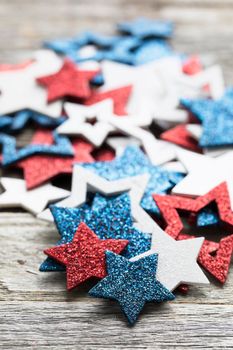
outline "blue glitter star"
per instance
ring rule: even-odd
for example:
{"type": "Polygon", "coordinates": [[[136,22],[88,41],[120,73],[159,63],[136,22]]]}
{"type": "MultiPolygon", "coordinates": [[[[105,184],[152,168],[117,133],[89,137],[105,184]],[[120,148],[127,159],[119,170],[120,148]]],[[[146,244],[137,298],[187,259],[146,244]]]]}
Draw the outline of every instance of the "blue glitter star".
{"type": "Polygon", "coordinates": [[[171,48],[170,45],[163,40],[158,40],[153,39],[155,40],[148,40],[143,43],[136,51],[134,55],[134,65],[140,65],[166,57],[174,55],[174,53],[171,48]]]}
{"type": "Polygon", "coordinates": [[[105,52],[105,59],[115,61],[126,64],[130,64],[134,65],[135,63],[135,49],[139,47],[143,43],[139,39],[132,37],[126,37],[128,38],[123,38],[116,43],[111,49],[105,52]]]}
{"type": "Polygon", "coordinates": [[[11,118],[11,122],[10,131],[14,131],[14,132],[22,130],[30,121],[32,121],[37,124],[44,127],[50,127],[54,128],[58,126],[63,122],[64,122],[66,118],[61,116],[62,117],[56,118],[51,118],[33,111],[28,110],[24,110],[15,114],[13,118],[11,118]]]}
{"type": "Polygon", "coordinates": [[[57,134],[58,133],[54,132],[54,145],[43,145],[35,144],[29,145],[18,150],[16,148],[16,142],[15,138],[6,134],[0,133],[0,144],[2,144],[2,166],[8,166],[26,157],[37,154],[51,154],[64,156],[73,155],[73,150],[72,145],[68,138],[57,134]]]}
{"type": "Polygon", "coordinates": [[[220,100],[200,99],[195,100],[183,99],[181,100],[181,104],[195,115],[202,122],[203,130],[199,143],[201,147],[207,147],[229,145],[233,145],[233,88],[228,88],[225,92],[224,96],[220,100]]]}
{"type": "Polygon", "coordinates": [[[8,116],[0,116],[0,130],[8,131],[9,127],[10,127],[12,122],[12,118],[8,116]]]}
{"type": "MultiPolygon", "coordinates": [[[[133,227],[132,228],[133,222],[131,215],[131,209],[129,196],[127,194],[123,194],[114,198],[107,199],[107,204],[98,210],[91,209],[90,206],[85,205],[78,208],[64,208],[53,206],[50,207],[58,230],[61,236],[58,245],[71,242],[80,223],[83,222],[93,230],[99,238],[104,239],[110,238],[121,239],[125,239],[129,240],[129,243],[125,250],[124,255],[128,258],[138,255],[150,249],[151,243],[151,235],[143,233],[133,227]]],[[[40,267],[40,271],[63,271],[65,268],[48,257],[40,267]]]]}
{"type": "Polygon", "coordinates": [[[132,262],[121,256],[107,250],[106,255],[107,273],[108,275],[89,291],[89,294],[94,297],[117,300],[120,304],[121,308],[131,325],[135,323],[146,302],[160,302],[172,300],[176,297],[160,283],[156,278],[156,273],[158,262],[158,255],[154,254],[140,259],[136,261],[132,262]]]}
{"type": "Polygon", "coordinates": [[[142,207],[146,210],[152,213],[159,213],[159,210],[152,197],[153,193],[161,194],[165,194],[185,176],[180,173],[167,171],[158,166],[154,166],[140,149],[138,146],[128,146],[120,157],[116,158],[112,161],[99,162],[80,164],[84,167],[92,171],[108,180],[116,180],[147,173],[151,175],[148,184],[141,202],[142,207]]]}
{"type": "Polygon", "coordinates": [[[173,23],[168,21],[152,20],[144,18],[139,18],[129,22],[123,22],[118,24],[118,29],[122,32],[129,34],[130,34],[141,39],[143,38],[150,37],[168,38],[172,36],[173,32],[173,23]]]}
{"type": "Polygon", "coordinates": [[[198,214],[197,219],[197,224],[196,222],[197,227],[203,227],[208,226],[215,225],[219,223],[219,217],[217,213],[212,210],[208,208],[205,208],[198,214]]]}

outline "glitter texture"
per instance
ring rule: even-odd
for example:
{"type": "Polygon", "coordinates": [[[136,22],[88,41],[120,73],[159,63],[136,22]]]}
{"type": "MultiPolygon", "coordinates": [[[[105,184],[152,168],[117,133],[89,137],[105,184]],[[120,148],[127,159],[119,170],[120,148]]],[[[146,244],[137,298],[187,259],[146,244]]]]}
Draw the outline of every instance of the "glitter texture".
{"type": "Polygon", "coordinates": [[[198,146],[197,142],[186,128],[186,125],[179,125],[166,131],[161,134],[160,137],[163,140],[176,144],[180,146],[196,152],[200,152],[201,150],[198,146]]]}
{"type": "Polygon", "coordinates": [[[194,100],[182,99],[181,101],[182,105],[195,115],[202,122],[203,130],[199,143],[201,147],[207,147],[229,145],[233,145],[233,135],[232,131],[233,127],[233,89],[229,87],[221,99],[217,100],[204,99],[194,100]]]}
{"type": "Polygon", "coordinates": [[[143,308],[145,303],[150,301],[159,302],[171,300],[175,298],[173,294],[162,285],[156,278],[156,273],[158,261],[158,255],[154,254],[134,262],[130,262],[125,258],[108,251],[107,250],[106,254],[107,272],[109,274],[88,292],[92,296],[102,298],[113,299],[118,301],[129,323],[134,324],[143,308]]]}
{"type": "Polygon", "coordinates": [[[155,20],[151,20],[146,18],[139,18],[129,22],[123,22],[118,24],[118,29],[122,32],[130,34],[141,39],[149,37],[160,37],[168,38],[172,36],[173,32],[173,26],[172,22],[166,21],[155,20]]]}
{"type": "Polygon", "coordinates": [[[156,60],[160,60],[162,58],[166,57],[171,56],[174,54],[171,48],[168,43],[167,44],[164,40],[160,40],[156,39],[158,40],[148,40],[144,42],[143,43],[136,51],[134,54],[134,62],[133,60],[134,65],[139,65],[148,63],[156,60]]]}
{"type": "Polygon", "coordinates": [[[87,105],[91,105],[109,98],[113,100],[114,108],[114,113],[121,116],[127,114],[126,109],[127,104],[130,96],[131,95],[132,87],[133,86],[129,85],[127,86],[126,86],[107,91],[103,92],[93,92],[91,96],[87,100],[86,99],[84,104],[87,105]]]}
{"type": "Polygon", "coordinates": [[[95,71],[81,70],[71,61],[66,59],[60,71],[54,74],[38,78],[37,79],[38,83],[44,86],[48,89],[48,95],[47,99],[49,103],[50,102],[67,97],[71,97],[79,99],[86,99],[91,95],[90,84],[91,79],[99,72],[95,71]]]}
{"type": "Polygon", "coordinates": [[[57,156],[37,155],[29,157],[26,159],[21,161],[16,164],[19,167],[23,169],[25,182],[26,180],[27,189],[31,189],[41,184],[50,180],[56,176],[63,174],[72,174],[73,168],[73,164],[79,162],[93,162],[94,160],[90,153],[93,151],[93,146],[87,142],[80,139],[72,140],[72,145],[74,156],[69,158],[67,156],[66,158],[57,156]]]}
{"type": "MultiPolygon", "coordinates": [[[[44,144],[41,140],[41,143],[33,143],[18,150],[16,148],[16,141],[14,137],[4,134],[0,134],[0,142],[2,145],[2,165],[6,166],[10,165],[24,158],[37,154],[45,154],[67,156],[72,156],[73,154],[72,144],[67,137],[59,135],[55,132],[53,132],[53,144],[44,144]]],[[[44,135],[46,135],[52,131],[45,130],[41,130],[36,132],[37,139],[41,138],[43,140],[44,135]]]]}
{"type": "Polygon", "coordinates": [[[83,165],[85,168],[93,171],[100,176],[101,176],[108,180],[117,180],[146,173],[150,174],[150,179],[147,187],[141,202],[142,207],[146,210],[153,213],[159,213],[158,209],[153,200],[152,195],[154,193],[164,194],[183,178],[183,175],[179,173],[171,172],[165,170],[158,166],[154,166],[140,149],[139,147],[135,146],[128,146],[120,157],[115,158],[112,162],[97,162],[90,164],[85,164],[83,165]]]}
{"type": "Polygon", "coordinates": [[[66,266],[67,284],[67,289],[70,290],[76,287],[91,277],[102,278],[106,276],[105,251],[109,250],[119,254],[126,246],[128,242],[127,240],[118,240],[110,239],[102,240],[97,237],[95,233],[91,230],[84,223],[80,223],[71,243],[66,244],[48,249],[44,251],[45,254],[66,266]]]}
{"type": "MultiPolygon", "coordinates": [[[[83,222],[94,231],[99,238],[104,239],[124,239],[130,241],[124,252],[124,256],[128,258],[138,255],[150,249],[151,241],[151,236],[132,227],[133,223],[131,214],[130,200],[128,194],[123,194],[114,198],[106,198],[107,202],[106,206],[101,206],[98,211],[96,205],[93,211],[89,206],[84,205],[79,208],[64,208],[53,206],[51,206],[51,211],[52,213],[61,238],[58,243],[58,245],[71,242],[79,224],[83,222]]],[[[63,270],[63,267],[50,259],[47,259],[40,267],[40,271],[58,271],[63,270]]]]}
{"type": "Polygon", "coordinates": [[[115,61],[126,64],[135,64],[135,49],[139,47],[142,43],[141,42],[138,38],[132,37],[125,37],[127,38],[123,38],[114,45],[111,50],[107,51],[105,54],[105,58],[109,60],[115,61]]]}
{"type": "MultiPolygon", "coordinates": [[[[219,217],[222,221],[230,225],[233,225],[233,213],[231,210],[229,194],[228,192],[226,183],[222,183],[204,196],[201,196],[195,199],[186,198],[177,196],[164,196],[154,195],[153,197],[159,208],[167,225],[166,232],[174,238],[177,239],[181,239],[180,233],[182,232],[183,224],[177,210],[179,209],[188,212],[192,212],[196,213],[209,204],[214,201],[217,205],[219,217]]],[[[224,283],[226,279],[230,260],[229,256],[231,256],[233,247],[233,243],[232,239],[222,239],[220,241],[216,256],[215,257],[211,256],[208,242],[208,249],[206,249],[206,240],[201,249],[198,260],[203,267],[217,279],[222,283],[224,283]],[[220,248],[222,243],[224,248],[220,249],[220,248]],[[228,247],[226,247],[226,242],[228,243],[228,247]]]]}

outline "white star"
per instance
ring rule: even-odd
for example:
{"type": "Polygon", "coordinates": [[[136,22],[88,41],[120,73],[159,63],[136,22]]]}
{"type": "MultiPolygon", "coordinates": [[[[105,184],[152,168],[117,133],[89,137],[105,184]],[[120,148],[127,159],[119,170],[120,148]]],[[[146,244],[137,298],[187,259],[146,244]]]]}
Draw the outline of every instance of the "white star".
{"type": "Polygon", "coordinates": [[[173,193],[177,194],[193,196],[201,196],[207,193],[212,189],[221,183],[225,181],[227,182],[231,202],[232,210],[233,208],[233,151],[228,152],[215,158],[208,157],[207,155],[203,155],[189,151],[183,150],[179,150],[177,153],[178,158],[187,170],[188,174],[185,178],[178,183],[172,190],[173,193]]]}
{"type": "MultiPolygon", "coordinates": [[[[128,191],[131,199],[132,216],[136,219],[143,220],[144,210],[140,206],[140,202],[143,195],[149,179],[149,175],[147,174],[142,175],[114,181],[109,181],[80,166],[75,165],[73,170],[71,192],[70,196],[61,201],[55,204],[58,206],[69,207],[77,207],[81,205],[86,202],[87,192],[98,192],[105,195],[116,195],[126,191],[128,191]]],[[[53,219],[49,209],[47,209],[39,214],[38,218],[49,221],[53,221],[53,219]]]]}
{"type": "Polygon", "coordinates": [[[35,79],[40,76],[55,73],[61,66],[61,60],[51,51],[42,50],[36,53],[34,62],[28,66],[22,69],[10,71],[4,71],[0,72],[0,114],[6,114],[25,109],[30,109],[51,117],[60,117],[62,104],[60,101],[48,104],[47,103],[47,91],[37,83],[35,79]]]}
{"type": "Polygon", "coordinates": [[[160,165],[175,159],[176,157],[177,149],[178,151],[181,147],[166,141],[161,140],[157,140],[150,132],[132,124],[130,121],[124,121],[120,119],[115,119],[110,121],[115,127],[115,128],[119,130],[125,134],[135,138],[139,140],[146,153],[150,160],[152,164],[156,165],[160,165]]]}
{"type": "Polygon", "coordinates": [[[31,190],[27,190],[25,181],[21,179],[9,178],[1,178],[1,184],[6,191],[0,195],[0,207],[2,208],[21,207],[34,214],[37,214],[44,210],[49,202],[58,200],[67,196],[71,193],[70,192],[60,188],[53,186],[49,183],[36,188],[31,190]]]}
{"type": "Polygon", "coordinates": [[[153,223],[154,227],[151,248],[150,250],[129,260],[135,261],[143,257],[156,253],[158,254],[158,267],[156,277],[165,287],[171,291],[175,289],[179,284],[184,283],[193,284],[197,283],[202,284],[210,283],[196,261],[203,242],[205,238],[198,238],[176,241],[168,235],[155,223],[153,223]]]}
{"type": "Polygon", "coordinates": [[[72,103],[65,103],[64,107],[69,119],[57,128],[58,134],[73,135],[81,135],[84,137],[96,146],[100,146],[104,141],[108,135],[116,130],[112,124],[111,125],[109,121],[122,118],[123,123],[130,120],[132,124],[141,125],[143,126],[151,123],[151,119],[138,116],[125,116],[121,117],[117,116],[113,113],[113,102],[111,99],[107,99],[92,105],[88,106],[80,105],[72,103]],[[96,124],[92,125],[88,121],[92,122],[90,121],[94,120],[96,124]]]}

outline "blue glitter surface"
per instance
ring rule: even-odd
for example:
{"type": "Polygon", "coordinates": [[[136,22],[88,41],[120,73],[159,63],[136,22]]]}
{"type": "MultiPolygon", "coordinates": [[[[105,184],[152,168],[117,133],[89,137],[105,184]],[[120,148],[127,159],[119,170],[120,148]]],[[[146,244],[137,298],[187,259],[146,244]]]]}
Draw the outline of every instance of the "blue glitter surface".
{"type": "MultiPolygon", "coordinates": [[[[126,239],[130,241],[124,252],[124,256],[130,258],[149,250],[151,245],[151,235],[141,232],[133,227],[132,228],[133,222],[131,215],[131,211],[130,200],[128,194],[124,194],[110,199],[106,198],[107,204],[97,210],[93,210],[88,206],[86,205],[79,208],[64,208],[53,206],[51,206],[51,211],[52,213],[61,238],[58,243],[58,245],[71,242],[79,224],[83,222],[92,229],[99,238],[104,239],[112,238],[117,239],[126,239]]],[[[64,270],[64,267],[49,258],[40,266],[40,271],[60,271],[64,270]]]]}
{"type": "Polygon", "coordinates": [[[141,45],[141,41],[139,39],[132,37],[125,37],[127,38],[123,38],[113,46],[111,50],[108,50],[105,54],[105,59],[115,61],[126,64],[130,64],[134,65],[135,63],[135,49],[139,47],[141,45]]]}
{"type": "Polygon", "coordinates": [[[30,121],[32,121],[38,125],[45,127],[48,127],[55,128],[64,122],[66,118],[61,116],[62,117],[56,118],[51,118],[33,111],[28,110],[24,110],[15,114],[13,118],[11,118],[11,122],[10,131],[14,132],[22,130],[30,121]]]}
{"type": "Polygon", "coordinates": [[[170,45],[163,40],[146,40],[136,51],[134,57],[134,65],[138,65],[143,64],[160,59],[166,57],[174,55],[174,53],[171,48],[170,45]]]}
{"type": "Polygon", "coordinates": [[[129,22],[123,22],[118,24],[118,29],[122,32],[129,34],[130,34],[141,39],[144,38],[150,37],[169,38],[172,36],[173,32],[173,26],[172,22],[168,21],[152,20],[144,18],[139,18],[129,22]]]}
{"type": "Polygon", "coordinates": [[[111,181],[148,173],[150,177],[148,184],[141,202],[142,207],[146,210],[152,213],[159,213],[159,210],[152,197],[152,194],[165,194],[176,184],[183,179],[184,175],[180,173],[167,171],[158,166],[152,165],[146,155],[136,146],[128,146],[120,157],[115,158],[113,161],[97,162],[81,164],[82,166],[111,181]]]}
{"type": "Polygon", "coordinates": [[[225,146],[229,145],[233,145],[233,88],[228,88],[222,98],[218,100],[202,99],[193,100],[185,99],[181,99],[181,104],[190,111],[201,121],[203,127],[203,131],[199,143],[201,147],[225,146]]]}
{"type": "Polygon", "coordinates": [[[7,132],[10,127],[12,122],[12,118],[8,116],[5,116],[1,115],[0,118],[0,130],[7,132]]]}
{"type": "Polygon", "coordinates": [[[40,145],[35,144],[29,145],[18,150],[16,148],[16,141],[14,137],[1,133],[0,134],[0,144],[2,144],[2,165],[7,166],[19,161],[29,156],[37,154],[46,154],[59,155],[64,156],[73,155],[73,150],[72,145],[68,138],[57,134],[58,133],[54,132],[54,145],[40,145]]]}
{"type": "Polygon", "coordinates": [[[215,225],[219,223],[219,217],[217,213],[212,210],[208,208],[205,208],[198,214],[197,219],[196,225],[199,227],[203,227],[208,226],[215,225]]]}
{"type": "Polygon", "coordinates": [[[137,261],[131,262],[125,258],[107,250],[106,255],[107,272],[108,276],[103,279],[89,291],[89,295],[100,298],[112,299],[118,301],[129,323],[133,325],[136,321],[146,302],[161,302],[175,299],[175,296],[160,283],[156,278],[156,273],[158,262],[158,254],[153,254],[137,261]]]}

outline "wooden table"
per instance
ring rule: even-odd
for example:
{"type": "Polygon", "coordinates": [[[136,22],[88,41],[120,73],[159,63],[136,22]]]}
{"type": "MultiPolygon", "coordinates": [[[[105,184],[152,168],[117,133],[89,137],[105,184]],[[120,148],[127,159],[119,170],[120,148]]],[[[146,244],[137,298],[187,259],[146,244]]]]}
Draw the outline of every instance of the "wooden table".
{"type": "MultiPolygon", "coordinates": [[[[69,293],[65,289],[65,275],[58,273],[39,273],[38,267],[43,258],[43,249],[52,245],[57,241],[58,235],[53,225],[39,221],[29,214],[22,211],[0,211],[0,313],[0,349],[124,349],[233,349],[233,270],[224,287],[213,284],[206,287],[192,287],[187,297],[178,295],[174,302],[158,306],[153,304],[148,304],[134,328],[128,327],[116,303],[88,297],[86,293],[88,287],[69,293]]],[[[112,34],[114,24],[118,21],[133,18],[140,15],[170,19],[176,23],[175,49],[190,53],[200,53],[207,62],[218,62],[223,65],[226,81],[231,84],[233,80],[232,62],[233,58],[233,1],[229,0],[109,0],[35,0],[0,0],[0,62],[14,62],[22,60],[27,57],[31,50],[38,49],[42,40],[73,35],[87,28],[112,34]]]]}

